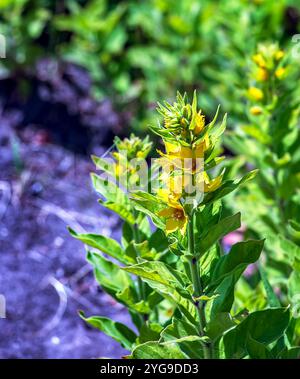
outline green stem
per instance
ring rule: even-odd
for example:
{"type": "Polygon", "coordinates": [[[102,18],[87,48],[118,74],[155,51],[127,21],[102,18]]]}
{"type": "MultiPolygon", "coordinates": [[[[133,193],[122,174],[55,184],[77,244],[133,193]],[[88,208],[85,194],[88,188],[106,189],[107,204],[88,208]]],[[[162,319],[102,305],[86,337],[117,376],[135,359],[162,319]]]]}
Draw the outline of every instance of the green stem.
{"type": "MultiPolygon", "coordinates": [[[[144,284],[140,277],[138,275],[138,285],[140,297],[141,300],[145,300],[145,291],[144,284]]],[[[140,237],[138,227],[135,223],[135,225],[133,225],[133,232],[135,243],[139,243],[140,241],[140,237]]],[[[136,256],[139,256],[137,249],[135,249],[136,251],[136,256]]]]}
{"type": "MultiPolygon", "coordinates": [[[[189,219],[188,228],[188,250],[190,258],[189,263],[191,275],[194,291],[193,295],[194,301],[199,317],[199,334],[202,338],[205,334],[204,330],[206,326],[205,306],[205,302],[199,300],[199,297],[203,294],[200,275],[200,271],[199,262],[195,255],[194,230],[194,216],[193,212],[189,219]]],[[[206,343],[203,343],[203,350],[205,359],[212,359],[211,346],[206,343]]]]}
{"type": "Polygon", "coordinates": [[[278,176],[278,174],[275,170],[274,172],[275,184],[276,185],[275,192],[275,197],[276,203],[278,210],[279,215],[282,225],[283,234],[288,238],[288,234],[287,229],[286,227],[287,223],[285,215],[285,211],[284,207],[283,200],[280,196],[279,192],[280,184],[278,176]]]}
{"type": "MultiPolygon", "coordinates": [[[[146,300],[145,284],[139,276],[137,278],[138,289],[139,299],[142,300],[146,300]]],[[[135,224],[132,228],[135,244],[140,242],[140,236],[138,228],[139,227],[135,224]]],[[[148,315],[144,314],[140,314],[143,324],[144,323],[148,320],[148,315]]],[[[136,257],[140,256],[136,248],[135,250],[136,254],[136,257]]]]}

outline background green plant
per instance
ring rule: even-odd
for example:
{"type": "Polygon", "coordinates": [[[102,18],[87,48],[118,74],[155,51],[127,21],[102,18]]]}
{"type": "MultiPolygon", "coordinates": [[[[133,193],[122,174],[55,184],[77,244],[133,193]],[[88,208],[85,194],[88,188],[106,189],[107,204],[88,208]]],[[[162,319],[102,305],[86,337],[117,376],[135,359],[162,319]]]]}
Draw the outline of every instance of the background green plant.
{"type": "Polygon", "coordinates": [[[299,176],[300,168],[299,145],[300,141],[299,122],[300,103],[299,90],[297,84],[300,74],[296,60],[288,52],[283,62],[286,68],[286,77],[281,80],[275,80],[271,77],[263,83],[253,81],[253,76],[249,70],[249,85],[255,85],[261,88],[265,95],[264,100],[257,102],[263,113],[253,116],[249,110],[255,102],[248,100],[245,114],[247,118],[244,123],[238,123],[235,129],[227,135],[226,145],[240,157],[232,159],[231,168],[233,176],[237,169],[241,171],[252,165],[260,169],[255,180],[249,186],[228,200],[230,208],[234,205],[245,213],[245,223],[247,227],[247,235],[259,237],[266,236],[265,251],[266,267],[259,269],[262,282],[258,284],[277,289],[277,304],[291,304],[295,311],[295,343],[299,344],[299,325],[298,309],[300,284],[299,277],[300,244],[299,235],[299,191],[300,185],[299,176]],[[265,277],[265,270],[270,281],[271,287],[265,277]]]}
{"type": "Polygon", "coordinates": [[[286,16],[288,6],[296,6],[298,2],[288,0],[270,1],[219,0],[215,1],[154,0],[144,1],[66,0],[62,1],[6,0],[1,2],[0,32],[7,37],[7,59],[0,62],[3,75],[12,75],[19,70],[31,70],[35,61],[42,56],[51,56],[76,63],[86,68],[93,79],[94,95],[101,98],[110,97],[119,109],[125,109],[135,115],[131,124],[139,131],[145,131],[147,124],[153,120],[152,105],[159,99],[171,99],[175,89],[191,91],[195,88],[200,89],[200,101],[210,114],[219,103],[230,112],[232,119],[238,117],[243,118],[244,114],[238,87],[242,88],[245,81],[245,62],[260,41],[275,40],[284,46],[290,43],[291,33],[297,33],[297,22],[293,19],[294,25],[289,26],[286,16]]]}

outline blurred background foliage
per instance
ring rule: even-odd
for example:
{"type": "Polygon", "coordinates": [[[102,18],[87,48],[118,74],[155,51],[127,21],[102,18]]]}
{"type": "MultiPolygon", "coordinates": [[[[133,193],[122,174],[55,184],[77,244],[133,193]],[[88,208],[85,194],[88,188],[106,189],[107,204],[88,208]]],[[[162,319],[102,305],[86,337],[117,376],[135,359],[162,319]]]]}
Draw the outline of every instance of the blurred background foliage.
{"type": "MultiPolygon", "coordinates": [[[[148,134],[148,125],[157,122],[155,109],[157,101],[174,100],[177,90],[191,94],[195,88],[198,93],[198,101],[209,122],[220,103],[222,113],[228,112],[228,130],[223,148],[229,157],[226,176],[234,177],[256,167],[260,170],[256,179],[245,188],[229,197],[225,207],[229,214],[235,208],[242,211],[243,230],[231,239],[254,237],[266,238],[264,257],[267,277],[261,267],[254,267],[237,290],[237,311],[261,309],[268,303],[293,304],[293,298],[299,295],[300,281],[300,186],[299,77],[299,56],[293,58],[289,52],[295,47],[292,37],[300,32],[300,3],[295,0],[111,0],[0,0],[0,33],[6,37],[6,58],[0,60],[0,135],[6,125],[18,128],[35,125],[54,130],[63,146],[84,154],[96,152],[99,146],[106,148],[113,143],[113,135],[125,136],[133,132],[142,135],[148,134]],[[285,52],[283,62],[288,68],[287,76],[267,87],[269,82],[260,81],[254,76],[255,66],[253,58],[262,43],[266,46],[273,43],[285,52]],[[261,91],[266,98],[251,98],[247,90],[253,86],[261,91]]],[[[300,336],[300,317],[295,324],[297,344],[300,336]]],[[[11,144],[17,152],[17,135],[11,144]]]]}
{"type": "MultiPolygon", "coordinates": [[[[0,32],[7,37],[7,58],[0,61],[0,77],[15,76],[30,72],[34,75],[35,64],[40,58],[51,57],[57,60],[71,62],[86,69],[91,77],[93,96],[100,100],[109,98],[117,110],[126,114],[126,121],[137,131],[144,132],[153,115],[152,110],[157,101],[174,98],[175,89],[191,92],[195,88],[200,91],[200,103],[209,115],[219,103],[231,116],[231,121],[244,116],[243,102],[240,101],[246,79],[246,69],[251,53],[255,51],[258,42],[278,40],[280,47],[291,44],[291,36],[298,32],[300,15],[297,1],[283,0],[274,1],[268,0],[219,0],[215,1],[203,0],[151,0],[147,1],[63,0],[58,1],[42,0],[0,0],[0,32]]],[[[21,91],[30,91],[30,86],[23,79],[21,91]]]]}

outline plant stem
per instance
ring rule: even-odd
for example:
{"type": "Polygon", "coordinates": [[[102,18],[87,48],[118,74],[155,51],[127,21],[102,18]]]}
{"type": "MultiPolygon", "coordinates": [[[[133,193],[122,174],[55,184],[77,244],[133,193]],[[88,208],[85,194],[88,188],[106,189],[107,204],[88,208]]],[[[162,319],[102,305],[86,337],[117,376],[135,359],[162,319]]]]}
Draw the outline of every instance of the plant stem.
{"type": "MultiPolygon", "coordinates": [[[[138,285],[140,297],[140,300],[145,300],[145,291],[144,284],[140,277],[138,275],[138,285]]],[[[135,243],[139,243],[140,241],[139,231],[137,225],[133,225],[133,232],[135,243]]],[[[136,253],[136,256],[139,256],[137,249],[135,249],[136,253]]]]}
{"type": "Polygon", "coordinates": [[[287,223],[285,215],[285,211],[284,207],[283,200],[280,196],[279,190],[280,186],[279,177],[278,179],[278,174],[275,170],[274,172],[275,184],[276,184],[275,193],[275,199],[278,210],[279,216],[282,224],[282,228],[284,236],[288,238],[288,232],[286,227],[287,223]]]}
{"type": "MultiPolygon", "coordinates": [[[[199,300],[199,298],[202,294],[202,288],[200,274],[200,269],[198,260],[195,256],[194,230],[194,213],[192,213],[189,220],[188,227],[188,250],[190,258],[189,263],[192,280],[194,291],[193,295],[194,301],[195,306],[196,306],[199,317],[199,333],[202,338],[205,335],[204,330],[206,326],[205,306],[205,302],[199,300]]],[[[203,350],[205,359],[209,359],[212,358],[211,350],[211,346],[204,342],[203,345],[203,350]]]]}
{"type": "MultiPolygon", "coordinates": [[[[138,289],[139,299],[142,300],[146,300],[146,297],[145,284],[139,276],[137,278],[138,289]]],[[[134,238],[135,243],[139,243],[140,241],[140,236],[137,224],[136,224],[132,226],[132,230],[134,238]]],[[[148,319],[148,315],[146,314],[140,314],[140,317],[142,321],[142,323],[145,323],[148,319]]],[[[136,257],[140,256],[139,255],[139,253],[137,249],[135,247],[136,257]]]]}

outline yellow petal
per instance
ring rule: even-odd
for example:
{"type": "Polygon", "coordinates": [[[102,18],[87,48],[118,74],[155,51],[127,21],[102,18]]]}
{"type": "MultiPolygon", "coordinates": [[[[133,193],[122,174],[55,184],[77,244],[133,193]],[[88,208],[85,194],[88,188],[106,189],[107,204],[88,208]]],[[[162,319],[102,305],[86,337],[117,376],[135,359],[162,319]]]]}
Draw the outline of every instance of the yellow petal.
{"type": "Polygon", "coordinates": [[[284,76],[286,72],[286,69],[282,67],[278,68],[275,72],[275,76],[279,79],[282,79],[284,76]]]}
{"type": "Polygon", "coordinates": [[[168,202],[169,192],[167,189],[158,189],[157,192],[157,196],[166,203],[168,202]]]}
{"type": "Polygon", "coordinates": [[[267,70],[263,68],[259,68],[257,72],[256,77],[257,81],[259,81],[264,82],[262,81],[267,81],[268,77],[269,77],[268,72],[267,70]]]}
{"type": "Polygon", "coordinates": [[[167,187],[168,190],[172,193],[173,197],[181,197],[181,196],[183,189],[183,185],[184,177],[183,175],[179,175],[177,176],[173,176],[168,178],[165,183],[167,187]]]}
{"type": "Polygon", "coordinates": [[[175,144],[165,141],[164,140],[165,147],[167,154],[172,153],[176,153],[180,151],[180,145],[175,144]]]}
{"type": "Polygon", "coordinates": [[[262,114],[263,111],[261,107],[257,106],[254,106],[250,108],[250,113],[253,115],[258,115],[262,114]]]}
{"type": "Polygon", "coordinates": [[[223,176],[221,175],[213,179],[208,182],[204,182],[204,192],[212,192],[219,188],[222,183],[223,176]]]}
{"type": "Polygon", "coordinates": [[[185,219],[179,221],[178,223],[178,227],[182,235],[184,235],[185,234],[188,221],[187,217],[183,218],[185,219]]]}
{"type": "Polygon", "coordinates": [[[181,205],[178,201],[181,196],[181,192],[179,193],[173,192],[168,188],[157,189],[157,195],[161,200],[167,204],[168,204],[174,208],[181,209],[182,207],[181,205]]]}
{"type": "Polygon", "coordinates": [[[255,54],[252,58],[255,63],[259,66],[263,68],[266,67],[266,62],[263,56],[261,55],[263,54],[255,54]]]}
{"type": "Polygon", "coordinates": [[[208,150],[210,144],[209,142],[209,138],[208,134],[206,134],[203,140],[197,144],[196,143],[195,150],[195,158],[203,158],[204,156],[204,152],[208,150]]]}
{"type": "Polygon", "coordinates": [[[285,55],[284,51],[280,50],[278,50],[275,54],[275,58],[277,61],[281,60],[284,56],[285,55]]]}
{"type": "Polygon", "coordinates": [[[252,100],[259,101],[263,99],[264,97],[263,91],[256,87],[250,87],[248,90],[248,95],[252,100]]]}
{"type": "Polygon", "coordinates": [[[179,156],[181,159],[188,158],[192,158],[193,156],[193,152],[191,148],[189,147],[181,146],[179,154],[179,156]]]}
{"type": "Polygon", "coordinates": [[[205,125],[205,116],[201,114],[201,110],[200,113],[199,111],[195,117],[195,121],[194,134],[197,135],[202,131],[205,125]]]}
{"type": "Polygon", "coordinates": [[[180,225],[180,224],[181,223],[176,220],[172,218],[168,218],[170,219],[167,219],[166,224],[166,233],[168,234],[173,232],[179,229],[180,225]]]}
{"type": "Polygon", "coordinates": [[[173,215],[174,210],[172,208],[168,207],[169,208],[166,208],[162,210],[157,214],[162,217],[169,218],[173,215]]]}

